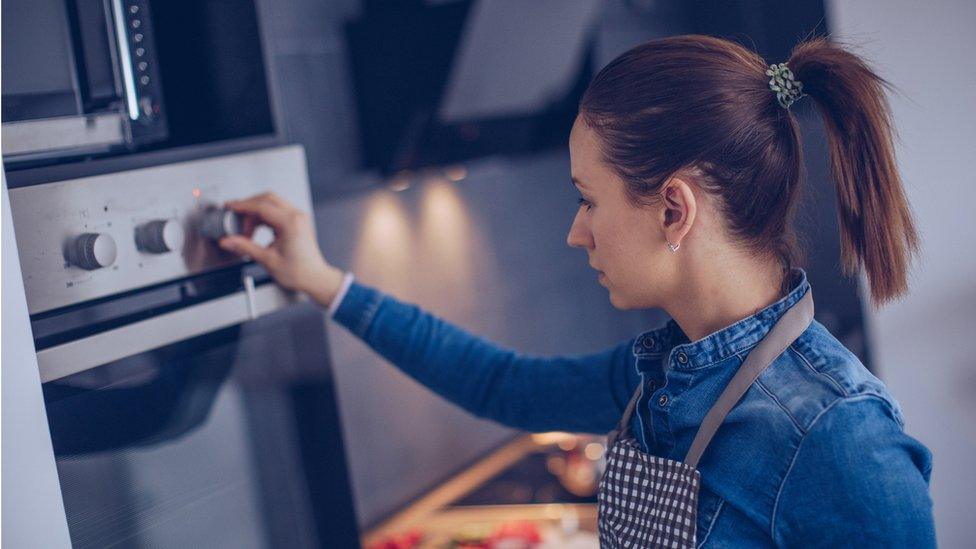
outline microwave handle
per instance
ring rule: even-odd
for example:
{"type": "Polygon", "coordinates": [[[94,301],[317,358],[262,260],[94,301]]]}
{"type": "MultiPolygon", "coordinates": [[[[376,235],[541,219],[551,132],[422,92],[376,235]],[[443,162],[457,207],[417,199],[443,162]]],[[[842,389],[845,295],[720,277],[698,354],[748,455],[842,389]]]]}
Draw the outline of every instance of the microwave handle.
{"type": "Polygon", "coordinates": [[[245,290],[90,336],[47,348],[37,352],[37,358],[41,382],[45,383],[118,360],[260,317],[298,302],[301,298],[293,292],[287,291],[272,283],[265,284],[255,289],[245,281],[245,290]]]}
{"type": "Polygon", "coordinates": [[[112,0],[113,17],[115,28],[115,35],[119,52],[121,69],[121,77],[128,115],[131,120],[137,120],[140,115],[135,78],[132,61],[124,8],[122,0],[112,0]]]}

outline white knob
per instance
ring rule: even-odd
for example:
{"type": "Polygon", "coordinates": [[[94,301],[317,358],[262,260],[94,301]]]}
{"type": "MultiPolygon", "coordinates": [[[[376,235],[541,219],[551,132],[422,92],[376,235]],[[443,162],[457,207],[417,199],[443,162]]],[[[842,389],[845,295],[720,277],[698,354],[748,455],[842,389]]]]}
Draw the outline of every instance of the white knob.
{"type": "Polygon", "coordinates": [[[108,233],[86,233],[77,237],[70,246],[68,252],[70,262],[86,270],[94,270],[111,266],[117,258],[117,246],[114,240],[108,233]]]}
{"type": "Polygon", "coordinates": [[[141,250],[151,253],[159,254],[178,250],[182,247],[184,240],[184,232],[178,221],[174,219],[163,220],[158,219],[137,227],[135,236],[137,245],[141,250]]]}

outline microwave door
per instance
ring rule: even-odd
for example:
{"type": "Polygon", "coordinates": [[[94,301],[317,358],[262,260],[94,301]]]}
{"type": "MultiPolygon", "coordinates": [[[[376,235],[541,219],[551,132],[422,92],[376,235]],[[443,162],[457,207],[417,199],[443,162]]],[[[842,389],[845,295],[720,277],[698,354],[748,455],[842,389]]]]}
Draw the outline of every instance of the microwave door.
{"type": "Polygon", "coordinates": [[[5,161],[18,163],[121,151],[167,138],[168,130],[162,106],[162,94],[148,3],[129,0],[7,0],[3,2],[2,67],[3,104],[2,109],[3,134],[2,149],[5,161]]]}
{"type": "Polygon", "coordinates": [[[100,2],[79,2],[56,0],[8,0],[3,3],[2,37],[3,153],[8,159],[27,160],[60,154],[67,150],[84,151],[102,151],[126,142],[126,128],[115,104],[118,95],[113,66],[115,54],[109,40],[106,15],[100,2]]]}

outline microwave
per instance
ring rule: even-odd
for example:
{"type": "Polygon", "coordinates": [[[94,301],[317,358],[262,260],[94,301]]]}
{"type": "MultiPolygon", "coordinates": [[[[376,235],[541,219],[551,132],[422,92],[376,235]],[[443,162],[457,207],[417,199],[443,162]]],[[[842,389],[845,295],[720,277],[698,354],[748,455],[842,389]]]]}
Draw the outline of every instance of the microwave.
{"type": "Polygon", "coordinates": [[[4,0],[2,24],[2,151],[6,164],[68,159],[84,155],[125,151],[167,139],[168,129],[149,0],[4,0]]]}

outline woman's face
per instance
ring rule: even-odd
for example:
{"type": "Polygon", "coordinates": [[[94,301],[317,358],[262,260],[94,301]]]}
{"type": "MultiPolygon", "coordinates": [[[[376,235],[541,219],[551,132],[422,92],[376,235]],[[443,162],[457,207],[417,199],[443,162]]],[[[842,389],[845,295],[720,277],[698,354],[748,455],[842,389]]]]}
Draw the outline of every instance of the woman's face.
{"type": "Polygon", "coordinates": [[[654,206],[639,208],[631,205],[624,191],[624,183],[604,161],[598,135],[588,127],[581,117],[577,118],[570,135],[571,170],[573,181],[580,193],[582,200],[567,238],[568,245],[586,250],[590,266],[598,272],[598,281],[609,290],[611,303],[618,309],[660,307],[660,297],[667,286],[668,272],[661,267],[668,264],[664,255],[668,253],[663,228],[658,221],[658,216],[663,216],[662,209],[654,206]]]}

